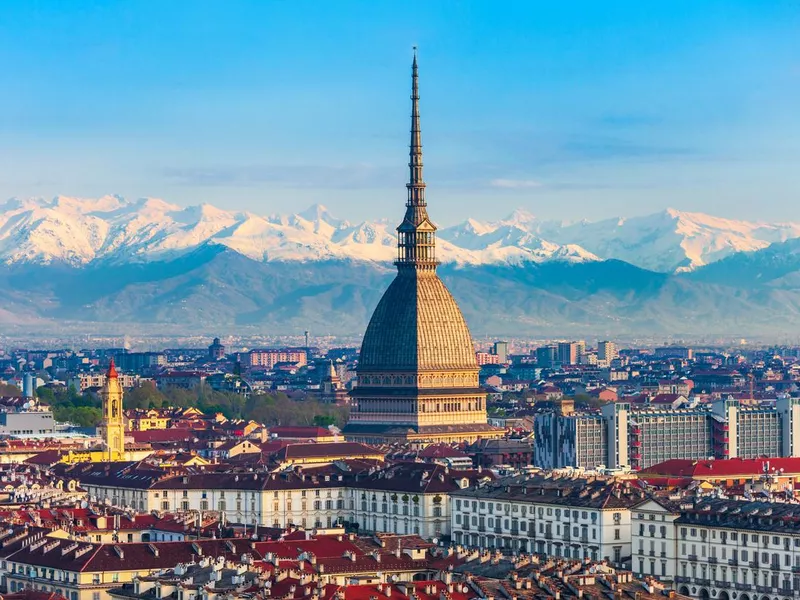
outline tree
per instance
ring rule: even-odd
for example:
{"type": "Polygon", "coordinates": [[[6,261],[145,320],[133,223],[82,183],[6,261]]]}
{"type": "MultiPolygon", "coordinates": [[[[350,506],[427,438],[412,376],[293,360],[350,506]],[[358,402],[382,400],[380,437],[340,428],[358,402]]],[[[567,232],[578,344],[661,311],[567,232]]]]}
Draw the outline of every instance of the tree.
{"type": "Polygon", "coordinates": [[[139,409],[160,408],[166,400],[164,395],[150,382],[144,382],[139,386],[127,391],[124,395],[124,404],[126,409],[139,409]]]}
{"type": "Polygon", "coordinates": [[[319,427],[327,427],[335,424],[335,420],[334,416],[330,415],[315,415],[313,419],[313,424],[319,427]]]}

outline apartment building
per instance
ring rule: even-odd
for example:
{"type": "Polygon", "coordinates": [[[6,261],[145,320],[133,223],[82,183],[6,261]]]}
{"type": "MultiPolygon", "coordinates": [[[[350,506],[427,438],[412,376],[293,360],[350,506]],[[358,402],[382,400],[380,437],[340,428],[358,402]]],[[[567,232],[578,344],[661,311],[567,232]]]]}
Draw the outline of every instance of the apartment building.
{"type": "Polygon", "coordinates": [[[667,406],[648,406],[636,408],[625,402],[604,405],[600,414],[567,412],[559,410],[537,415],[535,419],[536,445],[534,464],[542,468],[572,467],[595,468],[601,465],[611,468],[629,467],[637,471],[671,459],[750,458],[761,456],[800,456],[800,398],[779,398],[774,406],[742,407],[737,399],[725,398],[709,404],[686,408],[667,406]],[[599,439],[604,441],[605,447],[598,452],[599,439]]]}
{"type": "Polygon", "coordinates": [[[452,539],[457,544],[484,549],[501,549],[514,552],[531,552],[572,559],[608,560],[619,566],[631,557],[630,507],[643,501],[645,493],[625,482],[608,479],[590,479],[538,475],[531,477],[508,478],[453,492],[451,518],[452,539]]]}
{"type": "Polygon", "coordinates": [[[350,524],[358,524],[360,532],[385,532],[401,534],[416,534],[429,539],[451,535],[451,494],[482,482],[488,482],[494,479],[490,471],[478,470],[455,470],[442,465],[422,463],[402,463],[353,482],[349,491],[348,520],[350,524]]]}
{"type": "Polygon", "coordinates": [[[800,592],[800,506],[796,504],[710,498],[701,498],[692,501],[672,502],[664,500],[648,500],[633,508],[633,572],[640,576],[653,575],[672,583],[679,593],[701,599],[712,598],[720,600],[752,600],[797,598],[800,592]]]}
{"type": "Polygon", "coordinates": [[[78,465],[73,476],[78,477],[82,486],[94,500],[140,511],[219,513],[226,521],[277,527],[300,526],[304,528],[329,527],[344,523],[357,524],[361,531],[417,534],[429,538],[450,535],[450,493],[494,478],[490,471],[483,470],[453,470],[445,466],[422,463],[403,463],[384,469],[356,472],[329,464],[300,466],[271,473],[257,472],[235,473],[209,472],[169,475],[160,470],[143,468],[134,463],[106,463],[91,465],[78,465]]]}
{"type": "Polygon", "coordinates": [[[0,578],[11,593],[32,589],[42,592],[59,594],[68,600],[101,600],[107,597],[108,590],[133,581],[137,577],[182,563],[187,563],[204,556],[222,557],[237,560],[247,546],[243,540],[200,540],[193,542],[166,542],[107,544],[95,544],[48,536],[45,530],[34,532],[21,528],[3,531],[0,536],[3,543],[0,552],[0,578]]]}
{"type": "Polygon", "coordinates": [[[293,348],[285,348],[281,349],[257,349],[251,350],[248,354],[248,362],[251,367],[258,367],[271,369],[279,363],[293,363],[299,366],[303,366],[307,364],[307,352],[305,349],[293,348]]]}

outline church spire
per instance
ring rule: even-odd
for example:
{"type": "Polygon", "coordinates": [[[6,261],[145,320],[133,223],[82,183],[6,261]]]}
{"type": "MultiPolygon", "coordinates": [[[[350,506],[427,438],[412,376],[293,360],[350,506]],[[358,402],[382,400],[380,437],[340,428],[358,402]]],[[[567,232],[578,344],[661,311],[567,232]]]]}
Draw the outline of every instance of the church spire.
{"type": "Polygon", "coordinates": [[[422,147],[419,106],[417,51],[415,46],[412,67],[412,115],[409,161],[410,176],[408,186],[408,201],[407,206],[425,206],[425,185],[423,179],[422,147]]]}
{"type": "Polygon", "coordinates": [[[426,185],[423,179],[423,168],[419,100],[417,50],[414,46],[414,56],[412,64],[412,95],[411,133],[409,155],[409,181],[406,185],[407,189],[406,211],[403,222],[398,228],[398,256],[395,264],[400,268],[409,267],[416,271],[423,270],[433,271],[438,263],[435,258],[435,234],[436,228],[430,220],[426,211],[425,189],[426,185]]]}

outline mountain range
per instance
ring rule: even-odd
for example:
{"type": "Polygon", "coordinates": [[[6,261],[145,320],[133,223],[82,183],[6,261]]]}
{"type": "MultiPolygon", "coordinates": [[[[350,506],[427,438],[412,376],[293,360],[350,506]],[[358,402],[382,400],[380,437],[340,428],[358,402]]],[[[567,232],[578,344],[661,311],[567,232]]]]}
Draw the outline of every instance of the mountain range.
{"type": "MultiPolygon", "coordinates": [[[[294,215],[266,215],[222,210],[207,204],[183,208],[155,198],[127,200],[117,195],[85,200],[61,196],[51,199],[11,199],[0,206],[0,325],[49,329],[76,322],[89,329],[113,322],[156,328],[167,323],[206,331],[254,327],[280,334],[312,329],[319,333],[360,334],[382,292],[395,272],[390,264],[395,255],[394,221],[345,222],[319,204],[294,215]]],[[[573,223],[546,221],[520,210],[491,223],[472,219],[438,231],[440,272],[461,305],[473,332],[500,335],[678,334],[781,335],[800,323],[800,223],[754,223],[668,209],[652,215],[573,223]]]]}

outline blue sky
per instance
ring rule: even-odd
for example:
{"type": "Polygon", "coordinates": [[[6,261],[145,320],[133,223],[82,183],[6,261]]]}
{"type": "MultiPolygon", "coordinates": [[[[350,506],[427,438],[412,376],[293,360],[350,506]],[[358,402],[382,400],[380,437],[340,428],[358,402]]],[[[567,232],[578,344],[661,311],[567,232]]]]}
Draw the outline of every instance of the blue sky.
{"type": "Polygon", "coordinates": [[[296,211],[318,201],[346,218],[399,217],[405,197],[411,45],[420,45],[421,105],[428,196],[434,219],[445,225],[469,216],[496,219],[520,206],[544,218],[573,219],[643,214],[670,207],[742,218],[800,221],[800,5],[796,1],[534,2],[253,1],[158,1],[82,2],[7,1],[0,22],[0,197],[117,194],[161,197],[180,204],[206,203],[263,213],[296,211]]]}

